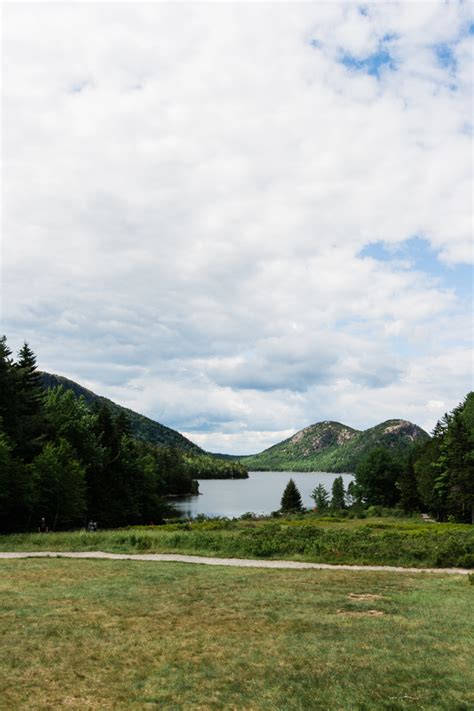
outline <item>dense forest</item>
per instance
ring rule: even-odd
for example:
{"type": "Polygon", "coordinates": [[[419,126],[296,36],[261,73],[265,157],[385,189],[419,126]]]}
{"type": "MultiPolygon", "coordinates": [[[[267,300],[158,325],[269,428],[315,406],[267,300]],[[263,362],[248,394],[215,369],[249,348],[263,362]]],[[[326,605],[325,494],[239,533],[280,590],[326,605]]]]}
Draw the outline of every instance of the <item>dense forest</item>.
{"type": "Polygon", "coordinates": [[[113,412],[106,402],[88,402],[62,386],[45,389],[33,352],[27,344],[22,347],[15,362],[5,337],[0,338],[0,532],[37,530],[43,517],[50,530],[81,527],[91,520],[98,522],[100,528],[145,523],[158,523],[172,511],[168,497],[198,492],[197,478],[232,478],[247,476],[245,469],[237,463],[221,461],[206,455],[153,444],[134,437],[130,421],[123,411],[113,412]]]}
{"type": "Polygon", "coordinates": [[[439,520],[454,520],[474,523],[474,391],[466,396],[463,402],[450,413],[445,414],[434,429],[432,439],[414,450],[408,461],[405,476],[400,479],[400,491],[401,501],[407,505],[419,502],[439,520]],[[416,482],[416,491],[413,485],[412,471],[416,482]]]}

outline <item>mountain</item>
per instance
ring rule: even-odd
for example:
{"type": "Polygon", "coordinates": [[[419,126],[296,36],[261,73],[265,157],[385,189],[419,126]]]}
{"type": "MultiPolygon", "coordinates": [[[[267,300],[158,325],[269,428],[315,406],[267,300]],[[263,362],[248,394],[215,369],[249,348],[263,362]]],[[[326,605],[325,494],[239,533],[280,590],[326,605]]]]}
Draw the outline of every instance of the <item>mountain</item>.
{"type": "Polygon", "coordinates": [[[288,439],[271,447],[256,455],[241,458],[240,461],[250,470],[328,471],[333,472],[354,472],[360,460],[364,458],[372,448],[385,447],[403,456],[415,443],[429,439],[429,435],[422,429],[409,421],[395,419],[386,421],[362,432],[337,422],[326,421],[314,424],[303,429],[288,439]]]}
{"type": "Polygon", "coordinates": [[[62,376],[42,372],[41,376],[44,387],[47,389],[62,385],[65,389],[72,390],[77,397],[83,396],[86,402],[90,405],[95,404],[106,404],[115,416],[122,412],[129,418],[133,435],[138,438],[157,445],[173,447],[191,454],[206,454],[203,450],[178,432],[159,423],[149,418],[117,404],[106,398],[98,395],[77,383],[62,376]]]}

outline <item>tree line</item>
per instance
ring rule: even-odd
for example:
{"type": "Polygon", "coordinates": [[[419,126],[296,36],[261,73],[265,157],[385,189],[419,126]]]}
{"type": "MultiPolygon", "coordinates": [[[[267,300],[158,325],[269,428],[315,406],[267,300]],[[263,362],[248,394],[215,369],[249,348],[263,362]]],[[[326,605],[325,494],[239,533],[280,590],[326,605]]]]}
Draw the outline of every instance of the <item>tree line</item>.
{"type": "Polygon", "coordinates": [[[14,360],[4,335],[0,340],[0,532],[37,530],[43,517],[49,530],[80,527],[92,520],[104,528],[136,524],[160,523],[164,516],[174,513],[168,497],[198,493],[198,478],[243,476],[246,472],[242,466],[202,456],[196,459],[174,448],[157,446],[132,437],[130,424],[125,414],[114,415],[105,404],[88,406],[86,402],[61,386],[48,390],[43,387],[33,351],[25,343],[14,360]]]}
{"type": "MultiPolygon", "coordinates": [[[[451,521],[474,523],[474,393],[472,392],[451,412],[445,414],[435,427],[430,440],[413,446],[405,458],[397,457],[388,449],[379,447],[372,450],[357,466],[354,479],[345,490],[342,477],[336,477],[333,483],[331,494],[320,483],[311,494],[318,512],[349,510],[362,511],[368,507],[395,508],[407,514],[423,511],[429,513],[439,521],[451,521]]],[[[281,512],[303,511],[300,493],[291,479],[282,495],[281,512]]]]}

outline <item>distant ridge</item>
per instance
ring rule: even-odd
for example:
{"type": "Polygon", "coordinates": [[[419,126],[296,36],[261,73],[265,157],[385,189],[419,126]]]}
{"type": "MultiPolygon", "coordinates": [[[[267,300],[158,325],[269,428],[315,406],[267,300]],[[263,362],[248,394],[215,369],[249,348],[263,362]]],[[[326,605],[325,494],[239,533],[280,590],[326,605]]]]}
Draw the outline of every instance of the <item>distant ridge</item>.
{"type": "Polygon", "coordinates": [[[416,443],[429,439],[429,435],[417,425],[405,420],[394,419],[386,421],[364,431],[360,431],[337,422],[325,421],[311,425],[299,431],[289,438],[253,456],[241,457],[240,461],[250,470],[328,471],[333,472],[354,472],[359,462],[375,447],[384,447],[402,456],[416,443]]]}
{"type": "MultiPolygon", "coordinates": [[[[374,447],[385,447],[403,456],[416,443],[429,439],[429,435],[417,425],[405,420],[394,419],[386,421],[364,431],[360,431],[338,422],[325,421],[311,425],[297,432],[291,437],[255,455],[245,456],[218,454],[208,455],[223,460],[238,460],[249,470],[354,472],[359,462],[374,447]]],[[[202,455],[208,454],[198,446],[176,431],[128,408],[119,405],[110,400],[91,391],[74,381],[59,375],[42,372],[41,376],[44,387],[48,389],[60,385],[71,391],[78,397],[82,396],[88,404],[106,404],[116,416],[122,411],[130,420],[133,436],[156,445],[174,447],[189,454],[202,455]]]]}
{"type": "Polygon", "coordinates": [[[131,424],[132,432],[135,437],[157,445],[173,447],[185,452],[196,454],[206,454],[203,450],[178,432],[147,417],[125,407],[121,406],[106,398],[98,395],[70,379],[58,375],[42,372],[41,375],[43,386],[48,389],[61,385],[66,389],[71,391],[78,397],[82,396],[89,405],[95,403],[106,404],[115,415],[123,412],[128,418],[131,424]]]}

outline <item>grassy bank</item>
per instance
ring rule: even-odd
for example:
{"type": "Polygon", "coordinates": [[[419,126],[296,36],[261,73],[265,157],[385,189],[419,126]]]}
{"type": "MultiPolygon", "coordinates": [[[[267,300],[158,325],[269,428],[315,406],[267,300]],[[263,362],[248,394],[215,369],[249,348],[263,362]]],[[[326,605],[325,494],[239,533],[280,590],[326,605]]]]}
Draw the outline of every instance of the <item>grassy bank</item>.
{"type": "Polygon", "coordinates": [[[472,665],[473,619],[471,613],[474,588],[461,576],[423,576],[315,571],[264,571],[122,561],[25,560],[1,562],[0,597],[2,648],[0,652],[0,709],[43,711],[61,708],[140,711],[147,709],[197,710],[300,711],[308,709],[368,710],[377,709],[418,709],[467,711],[474,707],[474,669],[472,665]]]}
{"type": "Polygon", "coordinates": [[[178,552],[187,554],[236,557],[277,558],[331,563],[397,565],[412,567],[474,567],[474,526],[458,524],[434,524],[391,519],[355,520],[336,520],[305,517],[300,519],[252,521],[236,521],[220,520],[175,524],[158,527],[104,531],[90,534],[86,532],[38,534],[20,534],[0,537],[0,550],[101,550],[113,552],[178,552]]]}

